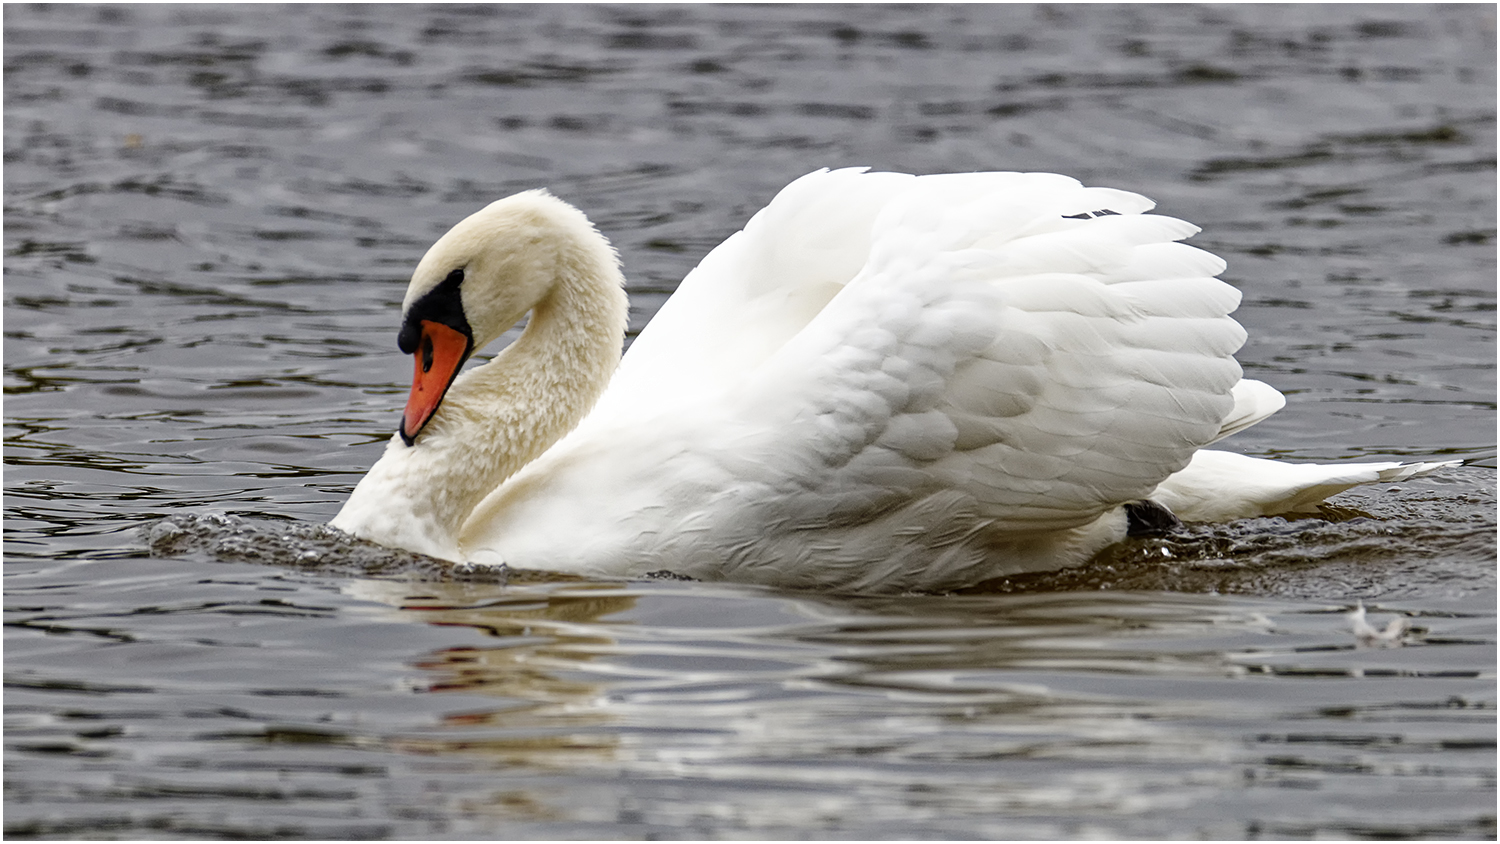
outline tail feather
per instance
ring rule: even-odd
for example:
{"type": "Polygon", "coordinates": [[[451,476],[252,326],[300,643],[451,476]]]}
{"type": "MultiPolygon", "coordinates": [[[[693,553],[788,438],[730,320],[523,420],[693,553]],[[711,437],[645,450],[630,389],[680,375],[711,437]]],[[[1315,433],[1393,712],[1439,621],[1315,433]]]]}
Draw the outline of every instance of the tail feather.
{"type": "Polygon", "coordinates": [[[1459,464],[1459,460],[1423,463],[1301,464],[1254,458],[1227,452],[1200,450],[1187,467],[1163,481],[1149,498],[1171,509],[1183,521],[1221,521],[1300,512],[1313,512],[1327,497],[1362,484],[1398,482],[1425,475],[1442,468],[1459,464]]]}

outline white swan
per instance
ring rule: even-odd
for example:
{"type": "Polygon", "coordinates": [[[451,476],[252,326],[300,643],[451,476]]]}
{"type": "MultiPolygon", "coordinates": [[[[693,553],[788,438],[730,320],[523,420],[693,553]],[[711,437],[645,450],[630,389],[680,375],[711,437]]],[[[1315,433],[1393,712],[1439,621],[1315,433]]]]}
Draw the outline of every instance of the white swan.
{"type": "Polygon", "coordinates": [[[458,562],[619,577],[668,570],[693,577],[828,589],[940,590],[1008,574],[1077,565],[1155,519],[1223,520],[1303,510],[1355,484],[1400,480],[1447,464],[1292,465],[1199,449],[1280,410],[1284,397],[1264,383],[1243,379],[1233,355],[1246,336],[1231,316],[1240,293],[1217,279],[1222,260],[1178,241],[1198,229],[1177,219],[1147,214],[1149,199],[1051,174],[985,173],[924,176],[846,170],[814,172],[795,181],[692,271],[618,365],[627,310],[616,254],[581,212],[540,190],[497,201],[456,225],[420,260],[405,298],[399,346],[416,357],[416,374],[400,431],[331,524],[361,538],[458,562]],[[463,361],[530,313],[524,334],[492,361],[454,378],[463,361]]]}

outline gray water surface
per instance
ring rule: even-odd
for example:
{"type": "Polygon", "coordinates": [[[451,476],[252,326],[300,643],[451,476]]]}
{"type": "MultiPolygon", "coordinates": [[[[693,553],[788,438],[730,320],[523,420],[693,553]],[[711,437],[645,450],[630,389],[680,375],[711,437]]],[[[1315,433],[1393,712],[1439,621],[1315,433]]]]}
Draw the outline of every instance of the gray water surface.
{"type": "Polygon", "coordinates": [[[5,6],[5,834],[17,838],[1312,838],[1492,838],[1496,835],[1495,18],[1493,6],[271,6],[5,6]],[[665,580],[624,583],[465,572],[350,542],[323,527],[396,428],[410,367],[394,343],[405,280],[427,246],[454,222],[496,197],[543,185],[586,211],[622,252],[638,331],[693,264],[794,177],[818,167],[852,165],[919,173],[991,169],[1048,170],[1143,193],[1205,230],[1192,241],[1230,261],[1226,279],[1244,291],[1245,371],[1288,393],[1288,409],[1225,444],[1244,453],[1297,460],[1462,459],[1466,465],[1417,481],[1344,494],[1321,519],[1261,519],[1129,543],[1088,569],[996,582],[966,594],[867,598],[665,580]],[[1406,619],[1395,648],[1358,640],[1348,614],[1362,603],[1375,625],[1406,619]]]}

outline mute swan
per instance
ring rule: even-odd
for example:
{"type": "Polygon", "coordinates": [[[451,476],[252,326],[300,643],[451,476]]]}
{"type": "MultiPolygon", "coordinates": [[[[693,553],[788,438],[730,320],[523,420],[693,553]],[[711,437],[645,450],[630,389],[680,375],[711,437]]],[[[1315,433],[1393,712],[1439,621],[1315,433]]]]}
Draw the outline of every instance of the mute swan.
{"type": "Polygon", "coordinates": [[[415,377],[399,431],[331,524],[357,537],[453,561],[619,577],[668,570],[688,576],[808,588],[897,591],[950,589],[1003,575],[1077,565],[1136,530],[1187,520],[1225,520],[1313,509],[1322,498],[1357,484],[1405,479],[1447,464],[1291,465],[1200,448],[1268,417],[1285,404],[1280,392],[1242,376],[1234,355],[1247,335],[1231,317],[1240,293],[1215,277],[1226,265],[1211,254],[1177,242],[1198,230],[1184,221],[1147,214],[1152,201],[1052,174],[982,173],[915,176],[858,169],[813,172],[793,182],[741,230],[705,256],[620,361],[627,307],[617,255],[581,212],[540,189],[501,199],[457,224],[420,259],[404,301],[399,347],[416,358],[415,377]],[[490,362],[455,377],[464,360],[529,314],[523,335],[490,362]]]}

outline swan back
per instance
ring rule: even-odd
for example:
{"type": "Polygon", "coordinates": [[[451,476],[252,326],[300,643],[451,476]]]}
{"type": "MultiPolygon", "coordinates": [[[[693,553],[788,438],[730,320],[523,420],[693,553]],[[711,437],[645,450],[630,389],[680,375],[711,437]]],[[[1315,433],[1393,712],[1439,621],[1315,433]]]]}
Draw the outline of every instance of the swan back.
{"type": "Polygon", "coordinates": [[[804,328],[860,270],[869,259],[874,220],[884,206],[917,177],[898,173],[865,173],[862,168],[813,172],[787,185],[739,231],[717,246],[688,274],[631,347],[600,406],[600,413],[634,415],[722,389],[727,383],[753,369],[804,328]]]}

